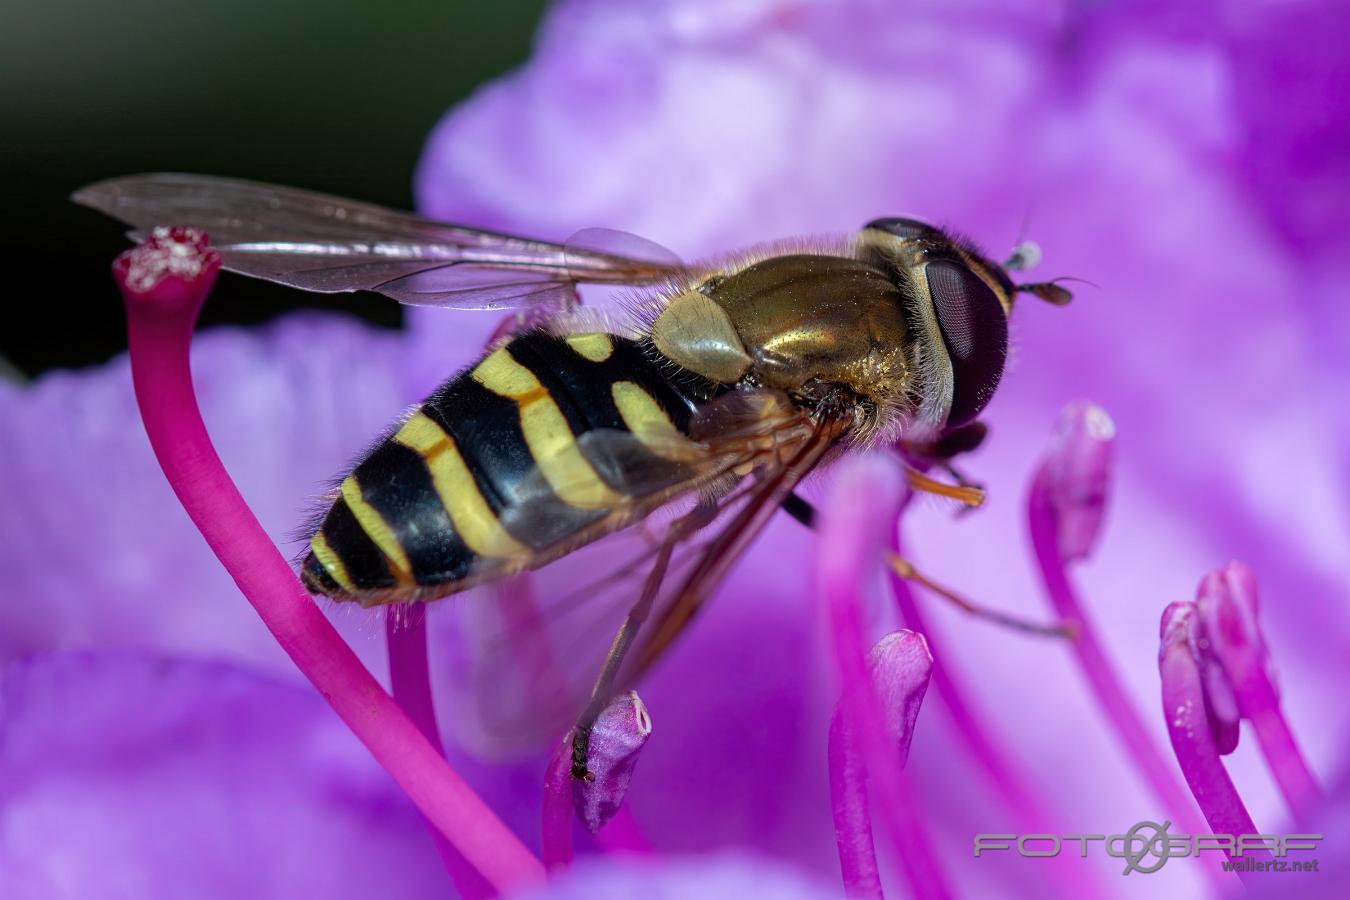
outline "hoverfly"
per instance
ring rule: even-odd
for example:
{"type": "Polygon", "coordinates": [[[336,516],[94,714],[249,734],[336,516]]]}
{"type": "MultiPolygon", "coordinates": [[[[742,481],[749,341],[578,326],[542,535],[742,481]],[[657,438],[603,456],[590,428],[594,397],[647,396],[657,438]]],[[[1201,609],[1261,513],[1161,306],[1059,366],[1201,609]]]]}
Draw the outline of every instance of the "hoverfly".
{"type": "Polygon", "coordinates": [[[474,365],[444,383],[344,477],[299,566],[303,582],[313,593],[366,606],[436,599],[550,563],[602,537],[676,508],[651,540],[642,585],[614,641],[574,733],[573,775],[586,777],[588,730],[616,690],[645,672],[696,614],[724,574],[781,506],[809,525],[812,509],[793,491],[808,474],[839,453],[905,440],[913,447],[959,444],[998,387],[1007,357],[1008,318],[1018,291],[1062,304],[1070,295],[1052,282],[1013,284],[1017,257],[1002,266],[940,229],[909,218],[878,218],[848,238],[750,251],[728,262],[690,267],[656,253],[562,245],[437,222],[363,203],[283,187],[196,175],[154,174],[101,181],[73,197],[144,232],[161,224],[206,230],[228,270],[314,292],[374,291],[404,303],[459,309],[521,309],[535,323],[503,338],[474,365]],[[623,327],[573,313],[579,282],[629,286],[640,296],[623,327]]]}

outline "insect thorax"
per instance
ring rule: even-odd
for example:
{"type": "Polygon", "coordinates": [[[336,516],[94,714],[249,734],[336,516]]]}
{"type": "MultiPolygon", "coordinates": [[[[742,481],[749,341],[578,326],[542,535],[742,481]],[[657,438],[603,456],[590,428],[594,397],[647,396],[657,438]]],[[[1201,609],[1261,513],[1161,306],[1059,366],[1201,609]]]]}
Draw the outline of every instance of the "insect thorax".
{"type": "Polygon", "coordinates": [[[793,253],[766,258],[737,270],[712,276],[672,297],[651,328],[655,347],[679,365],[719,384],[774,388],[806,402],[824,386],[839,386],[856,397],[858,422],[854,437],[866,440],[910,411],[913,382],[912,338],[907,327],[903,291],[897,281],[878,268],[860,260],[840,255],[793,253]]]}

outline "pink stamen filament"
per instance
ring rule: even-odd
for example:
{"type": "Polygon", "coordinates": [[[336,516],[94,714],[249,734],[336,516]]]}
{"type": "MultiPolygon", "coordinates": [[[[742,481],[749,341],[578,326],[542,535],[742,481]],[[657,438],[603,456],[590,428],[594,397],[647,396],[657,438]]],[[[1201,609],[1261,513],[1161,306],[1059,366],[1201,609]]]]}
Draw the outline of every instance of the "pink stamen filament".
{"type": "Polygon", "coordinates": [[[1242,716],[1250,721],[1263,755],[1296,821],[1305,827],[1324,795],[1295,740],[1281,709],[1278,692],[1272,680],[1268,655],[1260,630],[1255,573],[1245,564],[1232,562],[1203,578],[1197,594],[1196,609],[1201,625],[1198,633],[1205,637],[1206,655],[1221,667],[1242,716]]]}
{"type": "Polygon", "coordinates": [[[1263,755],[1296,821],[1302,826],[1307,824],[1323,795],[1321,788],[1301,752],[1281,711],[1278,696],[1263,668],[1258,666],[1248,677],[1236,679],[1234,687],[1240,707],[1249,718],[1263,755]]]}
{"type": "MultiPolygon", "coordinates": [[[[1215,738],[1205,712],[1201,673],[1185,633],[1175,630],[1184,626],[1173,621],[1173,611],[1180,610],[1179,615],[1194,614],[1181,608],[1184,604],[1173,604],[1163,615],[1163,637],[1159,660],[1162,706],[1170,738],[1181,770],[1209,826],[1209,833],[1188,827],[1189,834],[1208,833],[1227,835],[1258,834],[1257,829],[1222,763],[1215,738]]],[[[1255,873],[1239,871],[1239,876],[1246,881],[1255,873]]]]}
{"type": "Polygon", "coordinates": [[[1149,737],[1141,719],[1129,700],[1113,670],[1068,577],[1066,566],[1060,554],[1056,531],[1055,514],[1043,470],[1033,482],[1028,508],[1030,531],[1034,552],[1048,596],[1058,615],[1078,628],[1076,636],[1071,642],[1078,663],[1114,730],[1127,749],[1130,758],[1149,784],[1156,796],[1189,833],[1202,833],[1194,805],[1149,737]]]}
{"type": "Polygon", "coordinates": [[[869,781],[877,789],[878,803],[896,852],[914,895],[921,898],[950,897],[950,892],[913,800],[915,795],[900,764],[896,748],[886,733],[885,721],[869,668],[860,613],[865,576],[881,563],[883,536],[892,527],[900,505],[903,478],[897,466],[881,457],[865,459],[841,471],[826,512],[820,538],[818,584],[830,629],[843,691],[839,709],[846,738],[855,736],[869,781]]]}
{"type": "Polygon", "coordinates": [[[220,462],[202,420],[193,389],[189,361],[192,331],[209,282],[192,301],[166,303],[125,291],[132,372],[136,396],[153,451],[181,504],[227,571],[291,659],[424,814],[497,893],[541,878],[543,867],[467,785],[362,664],[317,607],[262,528],[220,462]]]}
{"type": "Polygon", "coordinates": [[[545,776],[542,809],[542,850],[544,865],[550,872],[570,866],[573,858],[573,826],[574,812],[571,770],[572,764],[572,742],[570,731],[567,738],[559,743],[550,758],[545,776]]]}
{"type": "MultiPolygon", "coordinates": [[[[1053,830],[1052,825],[1058,819],[1043,807],[1016,767],[999,751],[995,742],[982,725],[956,672],[945,664],[941,651],[934,647],[934,634],[915,599],[908,583],[887,566],[887,577],[903,623],[911,629],[925,636],[933,655],[931,682],[948,713],[958,738],[981,769],[1001,802],[1026,833],[1045,833],[1053,830]]],[[[1098,896],[1101,888],[1072,860],[1057,858],[1056,865],[1058,878],[1072,886],[1071,894],[1076,897],[1098,896]]],[[[894,555],[902,556],[898,521],[891,531],[889,549],[894,555]]]]}
{"type": "Polygon", "coordinates": [[[648,855],[654,853],[655,849],[636,821],[629,806],[625,803],[594,837],[597,845],[606,852],[639,855],[648,855]]]}
{"type": "MultiPolygon", "coordinates": [[[[427,648],[426,609],[421,603],[415,603],[403,607],[391,606],[386,609],[385,622],[392,694],[395,700],[440,755],[445,756],[437,725],[429,672],[427,648]]],[[[459,895],[466,900],[480,900],[494,895],[492,887],[435,826],[428,822],[431,838],[459,895]]]]}
{"type": "Polygon", "coordinates": [[[837,707],[830,722],[828,741],[828,760],[831,801],[843,882],[847,896],[856,900],[867,898],[884,898],[876,856],[866,784],[866,772],[860,757],[856,739],[846,733],[841,712],[837,707]]]}

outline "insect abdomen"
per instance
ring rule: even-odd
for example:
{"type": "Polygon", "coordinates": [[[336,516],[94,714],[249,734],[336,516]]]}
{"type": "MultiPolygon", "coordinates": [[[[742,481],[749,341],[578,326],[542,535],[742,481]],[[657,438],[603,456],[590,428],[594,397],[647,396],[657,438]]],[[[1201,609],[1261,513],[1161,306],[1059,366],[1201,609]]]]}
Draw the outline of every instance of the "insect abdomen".
{"type": "Polygon", "coordinates": [[[656,423],[680,434],[686,433],[694,401],[671,383],[652,354],[635,341],[600,333],[560,337],[534,331],[511,341],[438,389],[391,437],[382,443],[342,482],[340,495],[313,539],[301,572],[307,587],[315,592],[369,603],[431,598],[454,592],[469,581],[531,567],[554,547],[623,504],[631,487],[584,452],[577,439],[596,428],[630,432],[656,423]]]}

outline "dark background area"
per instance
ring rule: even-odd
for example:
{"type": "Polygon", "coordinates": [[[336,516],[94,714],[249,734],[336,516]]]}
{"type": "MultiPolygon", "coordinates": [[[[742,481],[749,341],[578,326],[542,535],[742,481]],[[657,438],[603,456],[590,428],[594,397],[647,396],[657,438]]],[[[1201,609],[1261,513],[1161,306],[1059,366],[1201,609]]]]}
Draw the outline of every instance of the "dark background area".
{"type": "MultiPolygon", "coordinates": [[[[121,308],[107,266],[127,245],[119,225],[67,201],[73,189],[99,178],[154,170],[202,172],[281,182],[410,209],[412,175],[424,138],[438,119],[479,85],[525,61],[544,1],[363,3],[356,0],[176,3],[171,0],[64,0],[7,12],[0,33],[0,175],[3,192],[4,303],[0,307],[0,359],[24,375],[100,362],[126,347],[121,308]]],[[[223,274],[202,323],[255,323],[300,306],[339,308],[392,328],[401,321],[398,305],[367,296],[337,295],[319,297],[223,274]]]]}

